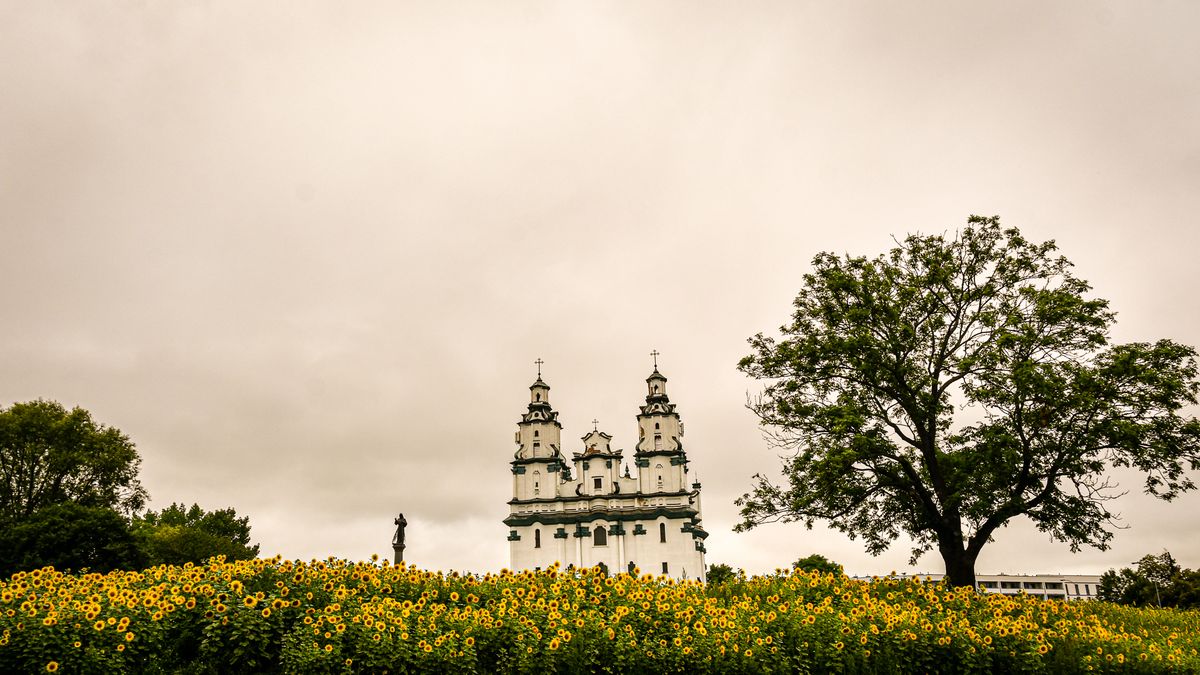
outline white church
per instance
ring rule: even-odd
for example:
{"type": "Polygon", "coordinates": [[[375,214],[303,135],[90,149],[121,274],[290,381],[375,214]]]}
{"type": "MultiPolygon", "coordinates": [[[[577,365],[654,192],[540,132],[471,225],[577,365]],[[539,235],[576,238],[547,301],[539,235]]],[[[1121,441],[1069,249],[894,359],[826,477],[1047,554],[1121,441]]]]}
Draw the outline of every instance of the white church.
{"type": "Polygon", "coordinates": [[[700,482],[688,483],[688,459],[681,441],[684,427],[666,392],[667,379],[656,368],[647,379],[647,397],[636,418],[639,435],[633,456],[633,475],[621,450],[612,447],[612,436],[596,429],[583,436],[581,451],[572,453],[569,462],[561,447],[561,425],[549,399],[550,387],[541,379],[540,362],[537,380],[531,385],[528,409],[522,416],[514,439],[518,447],[511,465],[513,489],[509,515],[504,521],[509,529],[511,567],[515,570],[545,568],[557,563],[579,567],[602,565],[613,574],[637,568],[643,573],[663,574],[680,579],[705,579],[704,540],[708,535],[701,525],[700,482]]]}

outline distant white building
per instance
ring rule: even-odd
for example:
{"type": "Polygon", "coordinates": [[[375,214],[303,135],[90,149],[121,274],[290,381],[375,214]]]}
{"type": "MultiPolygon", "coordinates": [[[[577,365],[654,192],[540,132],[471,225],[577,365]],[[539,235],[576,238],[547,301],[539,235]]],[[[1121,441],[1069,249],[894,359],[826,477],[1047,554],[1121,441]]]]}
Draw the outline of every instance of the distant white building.
{"type": "MultiPolygon", "coordinates": [[[[1021,593],[1044,599],[1054,599],[1068,601],[1095,600],[1101,575],[1053,574],[1011,575],[1002,574],[996,575],[976,574],[976,586],[979,591],[1012,595],[1021,593]]],[[[945,574],[915,574],[913,575],[896,575],[901,578],[918,578],[941,582],[945,574]]]]}
{"type": "Polygon", "coordinates": [[[561,448],[561,425],[549,399],[550,387],[539,376],[530,388],[530,402],[519,423],[515,438],[517,449],[511,464],[513,489],[509,515],[504,521],[509,530],[511,568],[516,569],[546,568],[556,562],[585,568],[602,564],[614,574],[636,567],[642,572],[699,580],[705,579],[704,540],[708,536],[701,524],[700,483],[687,481],[689,460],[682,445],[683,425],[666,392],[667,379],[656,368],[647,379],[647,396],[636,418],[639,437],[633,454],[634,474],[624,462],[623,451],[612,447],[610,435],[595,428],[582,437],[582,450],[566,458],[561,448]]]}

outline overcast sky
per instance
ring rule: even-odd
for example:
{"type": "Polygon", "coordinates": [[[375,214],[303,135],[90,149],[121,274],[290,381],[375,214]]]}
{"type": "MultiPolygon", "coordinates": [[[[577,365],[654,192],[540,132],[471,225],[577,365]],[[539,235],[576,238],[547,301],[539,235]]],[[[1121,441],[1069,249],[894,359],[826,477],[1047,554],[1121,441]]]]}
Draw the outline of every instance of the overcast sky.
{"type": "MultiPolygon", "coordinates": [[[[1200,345],[1196,258],[1200,243],[1200,4],[1193,2],[806,3],[686,2],[82,2],[0,0],[0,406],[41,397],[83,407],[136,441],[153,508],[180,501],[247,514],[264,553],[292,558],[389,556],[393,517],[406,513],[410,561],[438,569],[497,570],[505,565],[512,437],[540,356],[571,453],[594,419],[631,453],[653,348],[687,429],[692,469],[702,482],[709,560],[761,572],[819,552],[859,574],[943,569],[935,553],[910,569],[905,543],[876,558],[838,532],[782,524],[734,535],[735,500],[758,472],[778,473],[779,461],[743,404],[761,386],[735,371],[749,336],[782,325],[814,253],[878,254],[907,232],[953,232],[971,214],[996,215],[1034,240],[1052,239],[1118,313],[1116,341],[1170,339],[1200,345]]],[[[1136,478],[1125,477],[1124,524],[1110,551],[1072,553],[1022,523],[1003,530],[981,555],[979,572],[1099,572],[1169,548],[1186,567],[1200,567],[1200,494],[1163,504],[1139,494],[1136,478]]]]}

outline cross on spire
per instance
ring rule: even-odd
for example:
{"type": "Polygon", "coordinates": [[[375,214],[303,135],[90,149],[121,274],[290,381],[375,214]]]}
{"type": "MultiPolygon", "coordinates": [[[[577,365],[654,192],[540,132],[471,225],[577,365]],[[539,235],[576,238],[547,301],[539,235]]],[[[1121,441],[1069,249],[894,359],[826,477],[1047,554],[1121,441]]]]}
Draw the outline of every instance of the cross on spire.
{"type": "Polygon", "coordinates": [[[654,364],[654,369],[657,370],[657,356],[661,354],[657,350],[653,350],[650,354],[654,360],[653,362],[654,364]]]}
{"type": "Polygon", "coordinates": [[[597,431],[598,429],[598,420],[594,418],[592,421],[593,425],[593,431],[597,431]]]}
{"type": "Polygon", "coordinates": [[[544,362],[540,357],[533,362],[537,365],[537,375],[538,379],[541,379],[541,367],[544,362]]]}

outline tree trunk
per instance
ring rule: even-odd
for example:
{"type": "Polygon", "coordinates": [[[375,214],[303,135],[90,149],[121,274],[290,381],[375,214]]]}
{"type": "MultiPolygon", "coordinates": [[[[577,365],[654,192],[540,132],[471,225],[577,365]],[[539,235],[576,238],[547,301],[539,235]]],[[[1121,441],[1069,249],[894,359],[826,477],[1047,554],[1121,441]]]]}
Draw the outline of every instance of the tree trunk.
{"type": "Polygon", "coordinates": [[[976,587],[975,568],[976,556],[966,551],[956,542],[948,545],[940,545],[939,548],[945,564],[945,582],[952,586],[961,586],[976,587]]]}

